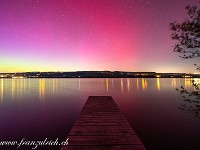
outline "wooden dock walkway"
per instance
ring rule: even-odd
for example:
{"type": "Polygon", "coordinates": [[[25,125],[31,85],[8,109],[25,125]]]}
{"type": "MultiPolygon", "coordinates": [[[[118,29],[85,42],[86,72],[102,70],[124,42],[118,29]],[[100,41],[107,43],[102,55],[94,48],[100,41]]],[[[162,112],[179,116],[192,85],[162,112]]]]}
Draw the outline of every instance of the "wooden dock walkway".
{"type": "Polygon", "coordinates": [[[99,150],[107,150],[105,149],[114,150],[145,150],[144,146],[134,131],[131,127],[129,123],[122,114],[120,110],[114,101],[111,96],[90,96],[84,106],[79,116],[70,132],[68,136],[69,140],[68,141],[68,145],[62,147],[61,150],[99,150]]]}

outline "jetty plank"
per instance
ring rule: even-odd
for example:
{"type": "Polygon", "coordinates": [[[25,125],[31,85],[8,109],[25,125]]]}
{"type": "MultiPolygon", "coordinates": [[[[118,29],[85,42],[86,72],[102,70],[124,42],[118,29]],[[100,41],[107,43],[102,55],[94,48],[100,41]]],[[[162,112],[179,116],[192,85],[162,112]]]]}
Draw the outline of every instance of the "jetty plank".
{"type": "Polygon", "coordinates": [[[112,150],[130,150],[128,149],[135,150],[146,150],[143,144],[124,116],[123,115],[111,96],[90,96],[86,102],[79,116],[70,132],[68,136],[69,140],[68,141],[69,144],[65,146],[62,146],[61,150],[99,150],[103,150],[107,149],[112,150]]]}

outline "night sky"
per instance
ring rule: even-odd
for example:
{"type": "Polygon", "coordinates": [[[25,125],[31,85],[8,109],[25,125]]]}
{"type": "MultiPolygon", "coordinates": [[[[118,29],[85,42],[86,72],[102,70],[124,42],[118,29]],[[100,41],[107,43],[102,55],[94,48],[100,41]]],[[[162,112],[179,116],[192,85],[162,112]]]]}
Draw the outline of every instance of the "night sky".
{"type": "Polygon", "coordinates": [[[186,17],[185,5],[190,4],[196,4],[199,0],[0,0],[0,72],[40,71],[78,71],[87,70],[96,71],[100,70],[121,71],[145,71],[168,72],[196,72],[193,60],[184,60],[178,57],[180,54],[173,52],[174,41],[170,38],[171,32],[169,28],[170,22],[184,20],[186,17]]]}

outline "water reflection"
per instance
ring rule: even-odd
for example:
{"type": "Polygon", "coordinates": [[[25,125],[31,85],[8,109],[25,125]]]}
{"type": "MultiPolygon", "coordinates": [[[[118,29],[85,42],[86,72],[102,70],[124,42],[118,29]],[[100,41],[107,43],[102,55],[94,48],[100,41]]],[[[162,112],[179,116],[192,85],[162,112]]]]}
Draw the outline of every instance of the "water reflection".
{"type": "MultiPolygon", "coordinates": [[[[55,79],[52,79],[52,89],[53,95],[54,97],[55,89],[55,79]]],[[[80,87],[79,88],[80,90],[80,87]]]]}
{"type": "MultiPolygon", "coordinates": [[[[17,97],[22,97],[25,95],[31,94],[31,96],[34,92],[35,97],[38,96],[40,101],[44,101],[47,94],[48,95],[55,96],[55,93],[58,93],[58,87],[62,87],[65,88],[70,85],[70,88],[76,89],[76,86],[80,92],[82,90],[80,86],[84,87],[85,82],[81,82],[85,80],[80,78],[78,79],[74,79],[74,82],[64,82],[60,79],[1,79],[0,82],[0,97],[2,102],[6,95],[7,99],[13,100],[17,97]],[[11,98],[8,98],[10,94],[11,98]]],[[[161,89],[161,83],[160,78],[152,79],[138,78],[134,79],[128,78],[115,79],[105,78],[107,79],[103,79],[105,84],[103,86],[105,91],[108,93],[117,87],[118,87],[118,82],[115,81],[118,80],[120,84],[120,89],[121,93],[128,93],[132,92],[132,89],[135,89],[144,91],[148,89],[148,80],[151,81],[149,86],[155,90],[160,91],[161,89]]],[[[186,88],[191,88],[192,84],[191,80],[185,78],[184,83],[184,84],[186,88]]],[[[180,79],[171,79],[171,86],[173,87],[177,87],[180,79]]]]}
{"type": "Polygon", "coordinates": [[[131,82],[130,78],[127,78],[127,87],[128,93],[130,90],[130,82],[131,82]]]}
{"type": "Polygon", "coordinates": [[[147,89],[148,86],[147,81],[146,79],[142,78],[142,88],[143,90],[147,89]]]}
{"type": "Polygon", "coordinates": [[[191,88],[192,82],[190,81],[193,81],[189,78],[185,78],[184,81],[184,86],[186,89],[190,89],[191,88]]]}
{"type": "Polygon", "coordinates": [[[2,102],[4,97],[3,98],[4,94],[4,81],[5,80],[1,79],[1,91],[0,89],[1,93],[0,94],[1,98],[1,102],[2,102]]]}
{"type": "Polygon", "coordinates": [[[38,97],[40,101],[44,101],[45,100],[45,96],[48,95],[55,96],[53,95],[57,92],[58,86],[63,86],[61,82],[59,82],[59,85],[57,79],[0,79],[0,101],[2,102],[5,100],[12,101],[10,100],[23,99],[27,96],[27,97],[31,95],[32,96],[36,98],[34,99],[38,99],[38,97]],[[45,92],[49,91],[48,92],[48,93],[45,92]]]}
{"type": "Polygon", "coordinates": [[[23,79],[20,84],[20,88],[19,86],[20,92],[20,97],[22,97],[24,86],[23,79]]]}
{"type": "Polygon", "coordinates": [[[177,86],[177,80],[178,79],[174,78],[172,80],[172,87],[176,88],[177,86]]]}
{"type": "Polygon", "coordinates": [[[139,89],[139,79],[137,77],[136,82],[136,87],[138,91],[139,89]]]}
{"type": "Polygon", "coordinates": [[[106,91],[109,92],[109,81],[107,77],[106,80],[106,91]]]}
{"type": "Polygon", "coordinates": [[[160,91],[160,79],[158,78],[156,78],[156,82],[158,91],[160,91]]]}
{"type": "Polygon", "coordinates": [[[193,89],[196,91],[200,89],[200,79],[199,79],[196,78],[192,80],[193,85],[194,85],[193,89]]]}
{"type": "Polygon", "coordinates": [[[124,93],[124,89],[123,78],[121,78],[121,85],[120,83],[121,87],[121,92],[124,93]]]}
{"type": "Polygon", "coordinates": [[[80,77],[78,81],[79,85],[79,92],[81,88],[81,80],[80,77]]]}
{"type": "Polygon", "coordinates": [[[39,95],[40,101],[44,101],[45,95],[45,79],[40,79],[39,82],[39,95]]]}
{"type": "Polygon", "coordinates": [[[15,80],[13,78],[11,87],[12,89],[12,101],[14,97],[14,95],[17,91],[15,93],[15,80]]]}
{"type": "Polygon", "coordinates": [[[185,78],[184,82],[184,86],[179,87],[181,88],[176,88],[177,91],[179,91],[183,99],[183,102],[179,108],[179,109],[188,113],[190,113],[194,115],[195,117],[200,118],[200,80],[198,79],[187,79],[185,78]]]}
{"type": "MultiPolygon", "coordinates": [[[[77,79],[0,79],[0,98],[1,102],[0,109],[0,140],[4,140],[6,136],[11,138],[11,130],[13,136],[30,136],[30,140],[34,136],[36,136],[37,141],[39,136],[50,136],[55,133],[55,137],[62,136],[65,140],[68,132],[71,128],[86,100],[89,95],[111,95],[132,125],[134,125],[134,129],[141,135],[143,141],[148,145],[147,149],[161,149],[164,147],[170,149],[169,146],[175,144],[180,150],[180,143],[191,146],[200,134],[200,129],[195,129],[195,133],[191,133],[191,129],[200,125],[199,120],[190,115],[186,115],[176,108],[180,106],[181,96],[173,89],[182,85],[188,88],[187,90],[195,91],[192,80],[186,79],[182,79],[144,78],[125,78],[118,79],[114,78],[96,79],[84,79],[81,78],[77,79]],[[182,142],[181,136],[184,134],[187,142],[182,142]],[[182,122],[189,122],[185,127],[182,122]],[[12,99],[14,103],[9,103],[12,99]],[[29,130],[33,128],[33,132],[29,130]],[[162,143],[159,148],[159,143],[162,143]],[[192,139],[189,137],[195,137],[192,139]]],[[[190,102],[184,101],[183,105],[188,111],[198,113],[189,106],[200,107],[195,101],[190,102]]],[[[196,84],[200,84],[200,80],[195,78],[194,83],[196,84]]],[[[13,137],[15,141],[18,138],[13,137]]]]}
{"type": "MultiPolygon", "coordinates": [[[[71,79],[66,80],[60,79],[1,79],[0,82],[0,98],[2,102],[5,98],[9,100],[13,100],[17,97],[24,97],[24,95],[33,95],[34,92],[34,97],[38,97],[39,101],[43,101],[47,98],[45,97],[48,96],[53,97],[57,95],[59,89],[57,88],[62,87],[64,90],[67,86],[70,89],[78,89],[76,90],[81,91],[85,88],[82,89],[81,87],[85,87],[85,79],[84,79],[78,78],[80,79],[74,79],[74,81],[70,80],[71,79]]],[[[99,86],[101,87],[105,87],[103,89],[108,93],[109,93],[113,90],[119,90],[115,88],[117,87],[120,88],[120,92],[125,94],[133,92],[132,88],[133,89],[136,89],[142,91],[149,90],[149,89],[157,91],[161,91],[161,82],[165,80],[165,79],[158,78],[154,79],[138,78],[134,79],[130,78],[123,79],[125,78],[118,79],[110,78],[104,78],[106,79],[102,79],[104,84],[99,86]],[[115,81],[120,81],[118,82],[115,81]]],[[[170,86],[174,88],[176,88],[179,86],[184,85],[185,89],[188,89],[195,88],[191,85],[193,84],[191,79],[182,79],[182,80],[174,78],[175,79],[169,79],[171,84],[170,86]]],[[[200,80],[196,79],[195,78],[195,83],[199,83],[200,81],[200,80]]],[[[93,85],[94,88],[97,85],[93,85]]]]}
{"type": "MultiPolygon", "coordinates": [[[[85,87],[85,83],[84,79],[74,79],[73,83],[71,79],[66,80],[58,79],[1,79],[0,82],[0,95],[1,103],[4,99],[13,100],[17,98],[15,97],[24,97],[24,95],[33,94],[33,92],[36,98],[38,96],[40,101],[44,101],[46,98],[46,96],[56,96],[55,94],[59,93],[58,88],[61,87],[64,89],[67,87],[71,89],[78,89],[76,90],[81,91],[85,88],[82,89],[81,87],[85,87]],[[70,82],[67,81],[69,80],[70,82]]],[[[162,81],[165,81],[165,79],[159,78],[154,79],[138,78],[134,79],[130,78],[123,79],[125,78],[118,79],[104,78],[106,79],[102,79],[104,84],[102,86],[104,90],[108,93],[110,93],[113,89],[117,90],[116,87],[120,87],[120,92],[124,94],[133,92],[132,88],[133,89],[136,89],[142,91],[149,90],[149,89],[158,91],[162,91],[161,86],[162,81]],[[120,81],[118,82],[115,81],[120,81]]],[[[183,79],[171,78],[173,79],[169,79],[171,84],[170,86],[174,88],[180,87],[183,84],[185,89],[191,89],[195,90],[193,84],[192,79],[183,79]]],[[[196,79],[195,78],[194,83],[200,83],[200,79],[196,79]]],[[[164,86],[165,82],[163,85],[164,86]]]]}

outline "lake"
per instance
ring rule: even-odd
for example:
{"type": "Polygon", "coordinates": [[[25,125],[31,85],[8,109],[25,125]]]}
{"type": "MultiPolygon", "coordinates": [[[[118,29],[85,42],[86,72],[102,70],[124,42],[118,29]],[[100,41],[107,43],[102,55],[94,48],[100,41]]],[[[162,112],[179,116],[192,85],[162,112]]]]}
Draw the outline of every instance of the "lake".
{"type": "MultiPolygon", "coordinates": [[[[98,96],[107,95],[112,96],[115,101],[147,149],[148,150],[170,150],[174,149],[195,150],[200,149],[200,119],[197,111],[195,114],[191,106],[196,104],[185,101],[181,94],[175,89],[183,86],[189,91],[193,89],[192,83],[192,79],[182,78],[127,78],[108,78],[89,79],[85,78],[75,79],[0,79],[0,141],[11,140],[20,142],[23,138],[28,141],[49,139],[47,140],[54,140],[58,138],[59,142],[64,141],[73,125],[83,106],[89,96],[98,96]]],[[[38,146],[38,149],[60,149],[60,146],[38,146]]],[[[0,146],[0,149],[16,149],[17,145],[11,146],[0,146]]],[[[31,146],[22,146],[17,149],[31,149],[31,146]]],[[[195,82],[199,82],[199,80],[195,78],[195,82]]]]}

